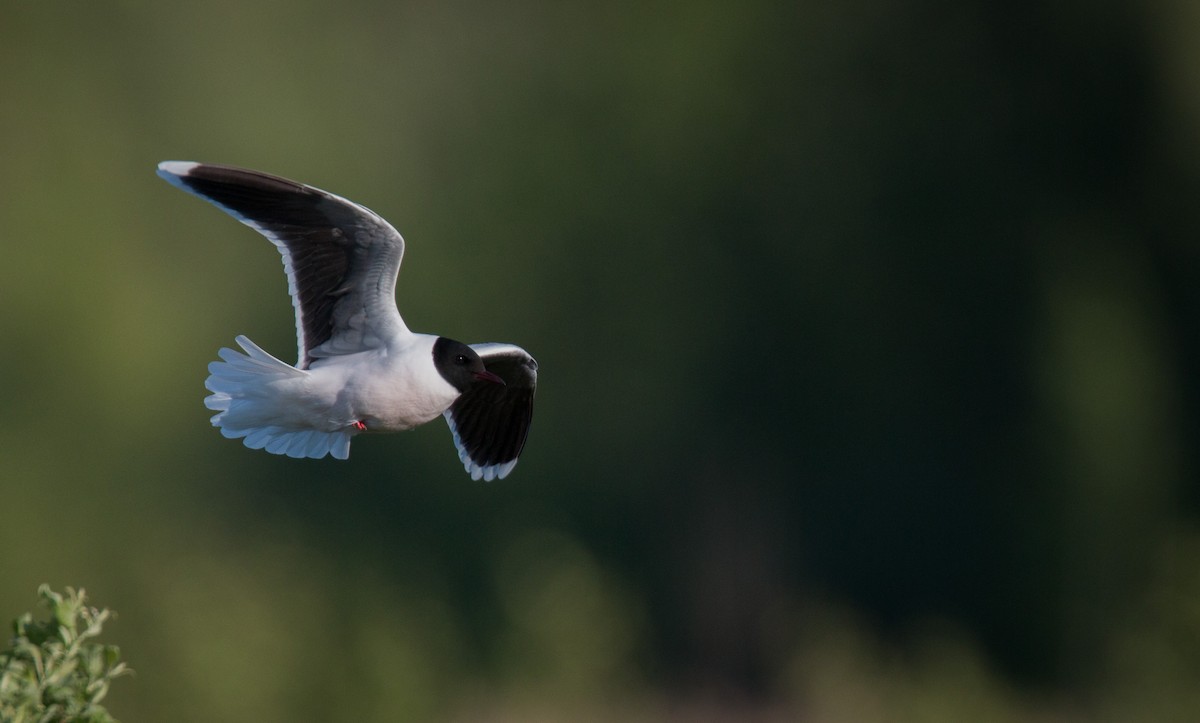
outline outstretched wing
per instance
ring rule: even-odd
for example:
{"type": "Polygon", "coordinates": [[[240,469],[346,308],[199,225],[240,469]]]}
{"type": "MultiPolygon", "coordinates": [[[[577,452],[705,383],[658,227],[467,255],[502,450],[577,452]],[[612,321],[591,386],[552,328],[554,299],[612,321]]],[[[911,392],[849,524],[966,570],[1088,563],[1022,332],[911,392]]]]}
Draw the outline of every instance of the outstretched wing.
{"type": "Polygon", "coordinates": [[[210,202],[272,241],[282,254],[290,294],[295,309],[299,368],[307,368],[316,358],[352,353],[380,346],[389,338],[408,332],[394,303],[395,284],[404,249],[404,240],[394,228],[369,209],[328,192],[265,173],[220,165],[172,161],[160,163],[157,173],[167,181],[210,202]]]}
{"type": "Polygon", "coordinates": [[[470,345],[483,360],[487,370],[501,376],[506,385],[479,383],[462,395],[444,414],[465,468],[475,480],[503,479],[513,470],[524,447],[532,419],[533,401],[537,380],[537,362],[524,350],[512,344],[485,343],[470,345]]]}

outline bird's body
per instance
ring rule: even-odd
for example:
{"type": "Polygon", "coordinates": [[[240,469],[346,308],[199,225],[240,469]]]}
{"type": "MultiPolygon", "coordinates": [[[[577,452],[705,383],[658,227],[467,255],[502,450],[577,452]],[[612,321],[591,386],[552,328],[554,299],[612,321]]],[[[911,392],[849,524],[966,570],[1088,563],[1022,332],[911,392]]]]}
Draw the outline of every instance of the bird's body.
{"type": "Polygon", "coordinates": [[[221,348],[220,360],[209,365],[207,407],[217,412],[212,421],[227,438],[242,438],[247,446],[293,457],[348,457],[351,439],[364,432],[402,432],[445,415],[466,470],[476,479],[504,478],[513,468],[523,448],[531,419],[537,364],[525,351],[509,343],[465,345],[442,336],[410,332],[395,307],[394,288],[404,248],[403,238],[382,219],[362,206],[308,186],[250,170],[182,162],[163,162],[158,173],[168,181],[211,202],[270,239],[281,252],[296,313],[299,359],[295,367],[274,357],[241,335],[235,339],[244,352],[221,348]]]}
{"type": "MultiPolygon", "coordinates": [[[[460,395],[460,391],[436,374],[433,366],[417,363],[431,354],[436,337],[425,334],[410,334],[392,349],[383,348],[319,359],[303,371],[276,359],[279,373],[262,387],[264,400],[243,421],[226,412],[225,427],[261,426],[271,422],[294,428],[310,427],[319,431],[332,433],[352,427],[357,423],[366,428],[353,431],[394,432],[405,431],[428,422],[441,415],[460,395]]],[[[214,380],[223,379],[228,362],[214,362],[214,380]]],[[[210,383],[220,395],[221,381],[210,383]]],[[[244,347],[250,340],[241,337],[237,340],[244,347]]]]}

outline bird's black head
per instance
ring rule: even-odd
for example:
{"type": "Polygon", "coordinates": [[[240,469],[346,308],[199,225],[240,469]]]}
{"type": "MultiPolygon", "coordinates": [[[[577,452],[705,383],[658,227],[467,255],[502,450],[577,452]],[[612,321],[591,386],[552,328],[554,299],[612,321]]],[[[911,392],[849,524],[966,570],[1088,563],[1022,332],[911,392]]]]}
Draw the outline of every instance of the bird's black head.
{"type": "Polygon", "coordinates": [[[443,337],[438,337],[433,346],[433,359],[436,369],[444,379],[461,392],[465,392],[477,383],[484,382],[504,385],[504,381],[497,375],[488,371],[478,353],[465,344],[443,337]]]}

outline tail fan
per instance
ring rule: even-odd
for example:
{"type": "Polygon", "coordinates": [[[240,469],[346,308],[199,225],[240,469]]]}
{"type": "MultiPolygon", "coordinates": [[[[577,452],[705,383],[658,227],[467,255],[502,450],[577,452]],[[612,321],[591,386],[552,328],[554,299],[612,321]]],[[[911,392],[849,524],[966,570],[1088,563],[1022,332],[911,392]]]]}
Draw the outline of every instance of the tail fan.
{"type": "Polygon", "coordinates": [[[283,413],[276,382],[307,376],[308,372],[295,368],[264,351],[245,336],[238,336],[235,340],[245,354],[229,348],[219,349],[220,360],[209,364],[210,375],[204,385],[212,393],[205,398],[205,407],[218,413],[211,418],[212,424],[220,429],[222,435],[230,439],[242,438],[246,447],[295,458],[321,458],[329,454],[338,459],[348,459],[351,436],[350,430],[330,432],[279,424],[287,415],[283,413]]]}

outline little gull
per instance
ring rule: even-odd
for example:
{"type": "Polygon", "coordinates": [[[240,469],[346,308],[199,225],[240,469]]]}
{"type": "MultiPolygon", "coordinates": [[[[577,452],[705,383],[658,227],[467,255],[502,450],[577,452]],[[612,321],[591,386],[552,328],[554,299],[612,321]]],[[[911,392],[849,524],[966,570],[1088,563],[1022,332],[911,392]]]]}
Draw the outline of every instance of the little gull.
{"type": "Polygon", "coordinates": [[[409,331],[395,305],[395,285],[404,250],[404,239],[388,222],[363,206],[316,188],[260,172],[221,165],[166,160],[158,166],[158,175],[174,185],[203,198],[269,239],[280,250],[296,317],[298,361],[294,367],[267,353],[243,335],[234,339],[245,353],[222,347],[208,369],[206,407],[217,412],[212,421],[226,438],[241,438],[247,447],[296,458],[348,457],[351,440],[360,433],[404,431],[444,415],[465,468],[474,480],[504,479],[516,465],[530,427],[538,364],[523,348],[503,343],[464,344],[445,337],[409,331]]]}

